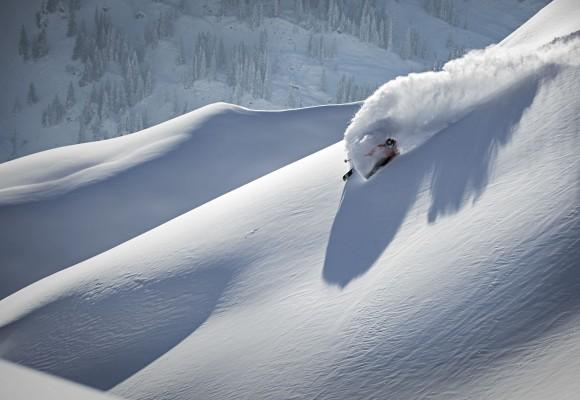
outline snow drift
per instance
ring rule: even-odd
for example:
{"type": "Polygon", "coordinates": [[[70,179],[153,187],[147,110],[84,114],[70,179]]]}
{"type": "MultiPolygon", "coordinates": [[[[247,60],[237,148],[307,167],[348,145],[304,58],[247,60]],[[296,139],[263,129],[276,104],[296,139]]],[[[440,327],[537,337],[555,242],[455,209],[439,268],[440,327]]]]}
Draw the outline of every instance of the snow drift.
{"type": "Polygon", "coordinates": [[[104,251],[265,174],[340,140],[347,123],[359,106],[355,104],[331,107],[323,106],[283,112],[255,111],[218,102],[135,134],[109,140],[59,148],[8,162],[0,165],[0,263],[3,275],[0,281],[0,299],[35,281],[104,251]]]}
{"type": "Polygon", "coordinates": [[[390,136],[398,140],[402,152],[407,152],[427,141],[431,136],[463,118],[480,105],[505,95],[506,92],[531,79],[540,80],[553,76],[556,68],[580,64],[580,32],[575,32],[567,37],[536,49],[525,47],[490,46],[486,49],[472,51],[463,57],[449,62],[438,72],[413,73],[390,81],[381,87],[365,101],[345,133],[345,145],[348,156],[356,170],[364,176],[368,174],[377,160],[373,157],[368,155],[372,148],[385,141],[390,136]]]}
{"type": "Polygon", "coordinates": [[[122,400],[117,397],[106,394],[63,379],[48,375],[41,372],[0,360],[0,383],[1,393],[4,398],[12,400],[28,400],[32,399],[55,400],[122,400]]]}

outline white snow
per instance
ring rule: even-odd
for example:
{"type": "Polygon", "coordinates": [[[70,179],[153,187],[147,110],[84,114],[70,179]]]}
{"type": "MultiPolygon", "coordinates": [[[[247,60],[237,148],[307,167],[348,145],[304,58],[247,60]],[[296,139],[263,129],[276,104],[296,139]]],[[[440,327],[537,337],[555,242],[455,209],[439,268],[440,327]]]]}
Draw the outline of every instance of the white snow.
{"type": "MultiPolygon", "coordinates": [[[[491,46],[484,50],[474,50],[462,58],[448,62],[440,72],[414,73],[387,82],[365,101],[345,133],[345,143],[348,156],[356,170],[366,177],[377,161],[376,156],[369,155],[372,149],[390,137],[397,139],[402,152],[407,152],[424,143],[434,134],[463,118],[480,105],[503,97],[533,80],[549,79],[558,68],[580,65],[580,31],[566,39],[535,48],[504,45],[500,46],[491,46]]],[[[580,22],[576,21],[574,28],[580,28],[580,22]]]]}
{"type": "Polygon", "coordinates": [[[46,400],[76,400],[80,399],[89,400],[114,400],[120,398],[110,395],[104,394],[92,389],[37,371],[0,360],[0,394],[3,399],[18,400],[43,399],[46,400]]]}
{"type": "Polygon", "coordinates": [[[545,44],[549,38],[553,38],[565,36],[580,29],[578,21],[573,18],[565,17],[568,15],[575,15],[578,11],[578,2],[575,0],[564,0],[562,1],[554,1],[550,3],[514,32],[504,39],[501,43],[504,46],[516,45],[531,48],[536,48],[545,44]]]}
{"type": "MultiPolygon", "coordinates": [[[[172,220],[158,218],[138,236],[129,235],[120,245],[34,282],[0,301],[0,357],[131,399],[303,399],[399,399],[482,400],[573,399],[579,391],[580,344],[580,161],[577,150],[580,144],[580,70],[576,53],[567,53],[569,62],[558,60],[545,75],[542,62],[536,73],[499,74],[501,94],[474,103],[461,119],[447,114],[456,111],[455,104],[439,108],[432,121],[448,121],[427,141],[405,153],[367,182],[356,175],[345,186],[340,177],[345,171],[343,142],[321,147],[324,140],[338,140],[355,105],[269,113],[241,110],[222,105],[195,130],[157,129],[176,141],[152,158],[139,157],[136,166],[110,176],[99,176],[99,192],[112,196],[125,185],[138,192],[137,219],[147,217],[143,204],[165,189],[160,182],[186,165],[183,160],[220,148],[237,136],[223,134],[219,122],[233,118],[230,113],[242,113],[229,132],[240,132],[240,142],[252,137],[252,163],[273,147],[257,145],[273,131],[278,141],[303,128],[305,137],[321,132],[320,150],[307,149],[308,156],[278,169],[271,163],[257,180],[245,169],[239,173],[253,181],[205,203],[189,206],[160,202],[177,213],[172,220]],[[206,140],[202,149],[188,143],[200,135],[206,140]],[[152,193],[137,190],[153,184],[152,193]],[[127,180],[115,179],[126,172],[127,180]]],[[[82,206],[93,197],[81,196],[76,204],[65,194],[45,196],[33,203],[10,226],[39,218],[44,207],[54,207],[55,219],[81,220],[90,213],[90,225],[114,212],[117,201],[96,212],[82,206]]],[[[29,187],[45,182],[42,175],[28,174],[11,182],[10,201],[22,201],[35,192],[29,187]]],[[[567,27],[580,20],[580,9],[559,14],[559,0],[548,7],[567,27]]],[[[77,168],[69,164],[47,172],[56,187],[77,168]]],[[[560,47],[576,52],[576,39],[554,41],[547,54],[560,47]]],[[[483,65],[502,51],[495,49],[470,55],[483,65]]],[[[91,152],[86,145],[59,150],[80,155],[79,167],[91,152]]],[[[38,244],[26,240],[23,227],[17,258],[38,244]]],[[[41,154],[45,168],[56,161],[57,150],[41,154]]],[[[12,175],[38,159],[31,157],[12,165],[12,175]]],[[[143,132],[142,140],[157,148],[152,133],[143,132]]],[[[61,232],[47,227],[43,241],[61,232]]],[[[94,165],[104,168],[110,149],[94,165]]],[[[77,246],[98,236],[92,234],[79,238],[77,246]]],[[[66,186],[71,196],[84,186],[66,186]]],[[[173,188],[174,198],[191,198],[173,188]]],[[[25,275],[43,267],[40,259],[25,275]]],[[[531,61],[548,56],[540,49],[531,61]]],[[[542,44],[556,39],[545,33],[542,44]]],[[[203,116],[189,115],[191,125],[203,116]]],[[[519,58],[517,44],[509,45],[519,58]]]]}
{"type": "Polygon", "coordinates": [[[104,251],[248,182],[340,140],[347,123],[359,106],[355,104],[316,107],[286,112],[255,111],[220,103],[211,105],[135,134],[109,140],[55,149],[0,164],[0,261],[3,277],[0,283],[0,299],[39,279],[104,251]]]}

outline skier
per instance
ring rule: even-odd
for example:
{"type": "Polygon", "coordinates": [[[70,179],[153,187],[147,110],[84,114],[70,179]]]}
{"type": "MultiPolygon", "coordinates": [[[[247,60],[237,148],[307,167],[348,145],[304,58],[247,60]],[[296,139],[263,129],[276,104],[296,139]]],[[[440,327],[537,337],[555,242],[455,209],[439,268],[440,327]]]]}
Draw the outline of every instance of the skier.
{"type": "Polygon", "coordinates": [[[392,138],[388,138],[384,144],[380,144],[374,147],[370,152],[365,155],[370,156],[374,156],[378,152],[379,158],[370,172],[366,177],[367,179],[378,171],[382,167],[389,163],[391,161],[398,155],[399,155],[399,151],[396,140],[392,138]]]}
{"type": "MultiPolygon", "coordinates": [[[[396,140],[392,138],[388,138],[385,142],[376,146],[368,153],[365,155],[370,157],[375,156],[379,156],[377,161],[372,169],[365,177],[367,179],[376,173],[379,169],[387,164],[399,154],[399,151],[396,140]]],[[[343,176],[343,180],[345,181],[354,173],[352,168],[343,176]]]]}

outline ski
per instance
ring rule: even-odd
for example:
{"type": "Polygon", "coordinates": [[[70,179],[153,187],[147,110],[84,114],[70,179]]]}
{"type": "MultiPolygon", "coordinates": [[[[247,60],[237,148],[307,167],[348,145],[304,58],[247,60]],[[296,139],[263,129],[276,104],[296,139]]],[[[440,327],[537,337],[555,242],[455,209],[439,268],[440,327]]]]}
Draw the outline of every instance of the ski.
{"type": "Polygon", "coordinates": [[[350,169],[347,173],[343,175],[342,180],[346,182],[348,179],[353,173],[353,169],[350,169]]]}

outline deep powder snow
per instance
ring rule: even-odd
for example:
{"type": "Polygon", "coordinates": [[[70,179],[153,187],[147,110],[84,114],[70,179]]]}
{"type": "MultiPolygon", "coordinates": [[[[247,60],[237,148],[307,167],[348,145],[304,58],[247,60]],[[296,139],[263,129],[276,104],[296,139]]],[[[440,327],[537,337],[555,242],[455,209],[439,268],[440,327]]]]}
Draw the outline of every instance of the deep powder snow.
{"type": "Polygon", "coordinates": [[[533,77],[540,79],[554,73],[554,69],[560,66],[573,65],[577,66],[580,62],[580,35],[576,32],[561,40],[554,41],[535,50],[525,47],[517,47],[491,46],[483,50],[474,50],[462,58],[448,62],[441,71],[435,72],[415,73],[387,82],[365,101],[345,133],[345,144],[348,158],[360,175],[367,175],[377,161],[375,155],[369,155],[373,147],[384,142],[389,137],[397,138],[402,152],[407,152],[422,144],[433,135],[463,118],[478,106],[499,97],[508,90],[533,77]]]}

